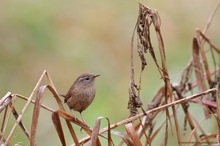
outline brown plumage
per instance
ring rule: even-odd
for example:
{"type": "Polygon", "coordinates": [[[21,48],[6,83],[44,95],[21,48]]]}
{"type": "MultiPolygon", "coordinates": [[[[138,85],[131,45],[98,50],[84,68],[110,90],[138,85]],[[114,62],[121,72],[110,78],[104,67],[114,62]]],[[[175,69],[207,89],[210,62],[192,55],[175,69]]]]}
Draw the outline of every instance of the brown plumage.
{"type": "Polygon", "coordinates": [[[69,108],[79,112],[81,116],[83,121],[85,122],[83,117],[82,115],[82,111],[84,111],[92,102],[95,96],[96,91],[95,86],[95,78],[101,75],[97,75],[89,73],[83,73],[75,80],[73,84],[70,88],[66,94],[67,95],[61,95],[65,98],[64,101],[69,107],[69,108]]]}

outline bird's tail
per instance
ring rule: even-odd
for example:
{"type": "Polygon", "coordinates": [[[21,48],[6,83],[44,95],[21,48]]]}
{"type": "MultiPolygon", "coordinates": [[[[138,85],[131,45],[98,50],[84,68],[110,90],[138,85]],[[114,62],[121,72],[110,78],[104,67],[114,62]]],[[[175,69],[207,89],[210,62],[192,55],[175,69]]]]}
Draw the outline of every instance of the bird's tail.
{"type": "Polygon", "coordinates": [[[64,94],[60,94],[58,95],[64,97],[64,102],[66,103],[67,102],[66,95],[64,94]]]}

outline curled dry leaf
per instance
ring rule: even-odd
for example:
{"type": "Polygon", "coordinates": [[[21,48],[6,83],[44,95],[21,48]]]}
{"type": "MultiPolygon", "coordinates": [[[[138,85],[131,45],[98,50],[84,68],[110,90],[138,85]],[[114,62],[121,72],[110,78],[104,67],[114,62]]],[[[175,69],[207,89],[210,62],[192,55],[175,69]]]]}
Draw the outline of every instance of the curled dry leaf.
{"type": "Polygon", "coordinates": [[[98,137],[100,134],[99,134],[101,123],[102,120],[105,119],[108,121],[108,131],[107,129],[108,133],[108,146],[111,146],[112,144],[111,134],[110,123],[109,119],[106,117],[99,117],[96,121],[94,127],[92,131],[91,139],[88,145],[88,146],[101,145],[99,141],[97,141],[98,137]]]}
{"type": "Polygon", "coordinates": [[[125,125],[125,127],[129,137],[130,137],[135,146],[142,146],[142,143],[141,145],[140,139],[137,134],[134,128],[132,123],[129,123],[125,125]]]}
{"type": "Polygon", "coordinates": [[[131,140],[128,136],[123,133],[119,131],[113,131],[112,129],[111,133],[119,137],[123,140],[123,144],[121,141],[121,144],[118,145],[121,146],[125,143],[127,146],[134,146],[133,142],[131,140]]]}
{"type": "Polygon", "coordinates": [[[9,106],[8,105],[11,101],[12,100],[12,96],[10,92],[7,92],[9,93],[5,93],[7,94],[3,97],[2,98],[0,101],[0,113],[7,107],[5,106],[9,106]]]}

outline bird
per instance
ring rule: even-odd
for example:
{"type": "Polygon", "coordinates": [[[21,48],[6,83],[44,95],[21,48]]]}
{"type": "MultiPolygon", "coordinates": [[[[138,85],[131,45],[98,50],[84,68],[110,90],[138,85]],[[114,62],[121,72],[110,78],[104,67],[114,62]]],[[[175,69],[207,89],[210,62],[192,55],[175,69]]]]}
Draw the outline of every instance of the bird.
{"type": "Polygon", "coordinates": [[[65,95],[62,94],[60,95],[64,97],[64,103],[66,103],[70,109],[71,109],[80,113],[80,115],[84,123],[85,123],[85,121],[82,114],[83,111],[86,110],[93,101],[95,97],[96,92],[95,83],[95,78],[99,76],[100,76],[100,74],[84,73],[80,75],[79,75],[74,82],[70,88],[65,95]]]}

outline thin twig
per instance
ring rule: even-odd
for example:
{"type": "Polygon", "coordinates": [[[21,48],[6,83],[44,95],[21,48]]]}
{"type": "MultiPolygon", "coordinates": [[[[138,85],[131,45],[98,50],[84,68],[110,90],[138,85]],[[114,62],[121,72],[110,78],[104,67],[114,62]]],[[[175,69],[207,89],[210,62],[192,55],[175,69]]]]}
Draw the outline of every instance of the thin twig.
{"type": "Polygon", "coordinates": [[[205,35],[207,31],[211,24],[211,22],[212,22],[215,15],[220,5],[220,0],[218,2],[218,3],[212,12],[210,16],[204,29],[203,28],[203,32],[205,35]]]}

